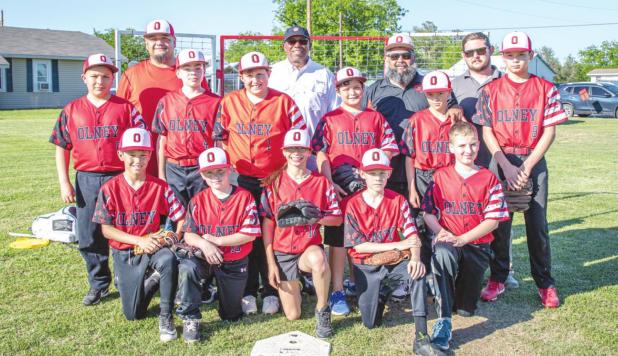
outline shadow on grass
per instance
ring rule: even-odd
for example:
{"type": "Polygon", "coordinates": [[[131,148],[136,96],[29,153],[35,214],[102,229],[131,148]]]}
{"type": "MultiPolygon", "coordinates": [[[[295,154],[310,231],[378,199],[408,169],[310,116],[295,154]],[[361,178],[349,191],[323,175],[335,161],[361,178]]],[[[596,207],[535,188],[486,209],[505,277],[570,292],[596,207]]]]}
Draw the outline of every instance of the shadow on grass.
{"type": "Polygon", "coordinates": [[[585,121],[581,119],[575,119],[572,117],[570,117],[566,122],[559,124],[562,125],[574,125],[576,124],[585,123],[585,121]]]}
{"type": "Polygon", "coordinates": [[[548,200],[551,202],[576,198],[582,197],[590,195],[618,195],[618,193],[616,192],[564,192],[562,193],[552,193],[550,198],[548,200]]]}

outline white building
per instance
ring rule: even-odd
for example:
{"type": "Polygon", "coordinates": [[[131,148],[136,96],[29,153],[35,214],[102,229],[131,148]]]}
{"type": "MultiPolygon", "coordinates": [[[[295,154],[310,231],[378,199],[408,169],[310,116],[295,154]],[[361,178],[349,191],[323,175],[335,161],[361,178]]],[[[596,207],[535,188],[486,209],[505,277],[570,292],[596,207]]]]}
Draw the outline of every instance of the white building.
{"type": "Polygon", "coordinates": [[[618,68],[607,68],[605,69],[595,69],[586,74],[590,77],[590,82],[613,82],[618,83],[618,68]]]}

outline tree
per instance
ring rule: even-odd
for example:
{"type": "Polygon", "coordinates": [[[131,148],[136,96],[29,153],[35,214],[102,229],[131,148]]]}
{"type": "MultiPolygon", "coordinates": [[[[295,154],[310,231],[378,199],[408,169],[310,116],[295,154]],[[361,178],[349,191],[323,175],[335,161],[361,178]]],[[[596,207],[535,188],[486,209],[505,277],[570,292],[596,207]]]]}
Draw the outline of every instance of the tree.
{"type": "MultiPolygon", "coordinates": [[[[461,59],[461,42],[462,38],[458,37],[431,36],[429,37],[418,37],[414,38],[417,58],[416,62],[419,68],[430,69],[447,69],[456,63],[461,59]]],[[[416,33],[438,33],[438,26],[431,21],[425,21],[419,26],[414,26],[412,30],[416,33]]]]}
{"type": "Polygon", "coordinates": [[[576,62],[575,58],[571,55],[566,57],[566,58],[560,69],[554,78],[554,81],[560,83],[577,81],[582,80],[587,80],[586,78],[582,79],[579,76],[579,71],[580,64],[576,62]]]}
{"type": "MultiPolygon", "coordinates": [[[[145,47],[143,38],[129,34],[121,34],[121,53],[127,60],[122,62],[122,71],[126,70],[128,66],[128,62],[142,60],[148,58],[148,53],[145,47]]],[[[94,29],[94,35],[106,41],[110,46],[115,46],[115,42],[114,29],[107,29],[101,32],[94,29]]],[[[134,32],[134,29],[128,29],[126,31],[134,32]]]]}
{"type": "Polygon", "coordinates": [[[583,50],[579,51],[579,55],[581,59],[580,64],[577,71],[579,80],[589,80],[587,73],[594,69],[603,68],[618,68],[618,41],[603,41],[600,46],[590,46],[583,50]]]}
{"type": "Polygon", "coordinates": [[[543,59],[554,71],[557,75],[561,70],[561,66],[560,62],[552,48],[545,46],[544,46],[539,49],[535,50],[535,52],[543,58],[543,59]]]}

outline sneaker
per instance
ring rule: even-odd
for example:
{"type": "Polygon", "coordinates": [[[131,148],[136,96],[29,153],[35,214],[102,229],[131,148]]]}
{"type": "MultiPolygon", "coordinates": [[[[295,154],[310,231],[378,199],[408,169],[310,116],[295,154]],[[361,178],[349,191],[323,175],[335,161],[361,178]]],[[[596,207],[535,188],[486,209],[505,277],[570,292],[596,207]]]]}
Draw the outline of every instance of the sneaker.
{"type": "Polygon", "coordinates": [[[257,306],[256,299],[253,295],[249,295],[242,298],[241,303],[242,310],[245,315],[254,314],[258,313],[257,312],[257,306]]]}
{"type": "Polygon", "coordinates": [[[413,344],[413,350],[414,354],[418,355],[427,356],[442,355],[446,355],[441,350],[433,346],[430,339],[428,335],[421,334],[420,337],[416,338],[413,344]]]}
{"type": "Polygon", "coordinates": [[[329,300],[329,305],[333,315],[345,315],[347,316],[350,312],[350,309],[347,303],[345,295],[343,291],[337,291],[332,293],[329,300]]]}
{"type": "Polygon", "coordinates": [[[153,270],[152,274],[144,280],[144,300],[145,305],[149,305],[151,300],[159,289],[160,278],[160,274],[157,270],[153,270]]]}
{"type": "Polygon", "coordinates": [[[451,330],[452,328],[450,319],[439,319],[434,325],[431,339],[433,344],[438,348],[444,351],[449,350],[449,343],[452,337],[452,333],[451,330]]]}
{"type": "Polygon", "coordinates": [[[409,286],[407,282],[408,281],[402,281],[398,288],[394,290],[391,295],[391,300],[395,302],[399,302],[404,301],[409,294],[409,286]]]}
{"type": "Polygon", "coordinates": [[[512,271],[510,271],[504,284],[507,289],[515,289],[519,287],[519,283],[515,277],[514,276],[514,272],[512,271]]]}
{"type": "Polygon", "coordinates": [[[211,285],[207,285],[209,286],[203,286],[202,288],[202,292],[201,296],[202,304],[210,304],[214,302],[217,297],[217,288],[211,285]]]}
{"type": "Polygon", "coordinates": [[[200,340],[200,331],[199,320],[193,319],[183,320],[183,338],[186,343],[194,343],[200,340]]]}
{"type": "Polygon", "coordinates": [[[482,300],[487,301],[495,301],[500,294],[504,293],[505,287],[503,283],[497,282],[489,279],[487,285],[481,292],[480,296],[482,300]]]}
{"type": "Polygon", "coordinates": [[[302,274],[301,277],[302,291],[300,292],[310,295],[314,295],[316,294],[315,287],[313,283],[312,275],[302,274]]]}
{"type": "Polygon", "coordinates": [[[350,279],[345,279],[343,283],[344,289],[346,296],[354,297],[357,295],[356,291],[356,287],[355,283],[349,280],[350,279]]]}
{"type": "Polygon", "coordinates": [[[159,324],[160,342],[167,342],[173,340],[177,338],[177,334],[173,320],[173,316],[171,314],[167,315],[159,315],[159,324]]]}
{"type": "Polygon", "coordinates": [[[462,309],[457,309],[456,314],[463,317],[472,317],[474,314],[474,312],[470,312],[462,309]]]}
{"type": "Polygon", "coordinates": [[[560,305],[560,301],[557,293],[557,289],[555,287],[551,287],[549,288],[539,288],[539,295],[541,299],[541,301],[544,307],[549,308],[556,308],[560,305]]]}
{"type": "Polygon", "coordinates": [[[82,301],[83,305],[88,306],[96,305],[100,302],[102,298],[109,296],[110,293],[108,288],[101,289],[101,290],[93,288],[90,288],[86,295],[84,297],[82,301]]]}
{"type": "Polygon", "coordinates": [[[315,312],[315,316],[317,321],[316,328],[316,336],[319,338],[327,338],[331,336],[333,331],[331,321],[331,312],[330,307],[326,306],[319,311],[317,309],[315,312]]]}
{"type": "Polygon", "coordinates": [[[264,314],[269,314],[271,315],[277,313],[279,309],[279,301],[278,297],[274,296],[268,296],[263,299],[262,312],[264,314]]]}

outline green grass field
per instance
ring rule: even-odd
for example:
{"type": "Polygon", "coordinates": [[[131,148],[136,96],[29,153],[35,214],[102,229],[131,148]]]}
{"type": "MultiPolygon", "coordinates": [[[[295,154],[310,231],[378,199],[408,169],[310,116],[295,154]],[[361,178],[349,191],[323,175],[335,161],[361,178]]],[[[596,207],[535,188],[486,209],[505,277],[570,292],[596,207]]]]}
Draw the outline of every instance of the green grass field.
{"type": "MultiPolygon", "coordinates": [[[[0,329],[0,354],[248,354],[256,340],[295,330],[313,334],[314,322],[312,310],[314,299],[305,300],[303,320],[289,323],[282,315],[248,317],[237,323],[220,322],[213,304],[205,307],[202,323],[203,339],[200,344],[188,347],[180,340],[166,344],[158,342],[158,303],[155,298],[148,319],[128,323],[123,317],[117,291],[113,291],[112,297],[95,307],[82,307],[81,300],[88,287],[82,260],[75,246],[56,243],[38,250],[14,250],[7,247],[13,239],[6,234],[10,231],[26,232],[34,216],[57,210],[61,207],[53,157],[54,149],[47,141],[59,110],[33,110],[29,111],[0,111],[0,329]]],[[[522,287],[508,292],[495,303],[481,303],[476,316],[469,318],[455,317],[452,347],[455,353],[475,355],[518,354],[618,354],[618,161],[618,150],[615,143],[618,136],[618,120],[576,118],[558,129],[557,139],[548,156],[550,175],[549,219],[553,254],[553,269],[563,304],[558,310],[544,310],[540,305],[529,271],[528,257],[521,215],[515,219],[514,262],[522,287]]],[[[358,311],[346,318],[334,317],[335,336],[331,340],[334,354],[410,354],[414,331],[409,305],[390,305],[385,318],[385,325],[372,331],[362,327],[358,311]]]]}

